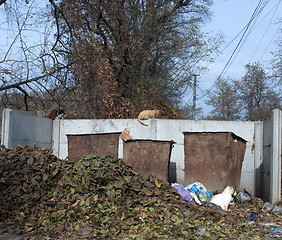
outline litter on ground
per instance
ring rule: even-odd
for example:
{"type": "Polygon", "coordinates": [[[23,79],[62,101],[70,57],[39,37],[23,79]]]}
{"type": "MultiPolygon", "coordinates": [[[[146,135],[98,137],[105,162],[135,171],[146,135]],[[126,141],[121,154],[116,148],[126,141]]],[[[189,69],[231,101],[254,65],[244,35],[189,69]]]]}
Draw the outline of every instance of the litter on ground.
{"type": "MultiPolygon", "coordinates": [[[[265,203],[259,198],[252,196],[252,203],[246,203],[236,202],[229,207],[228,211],[218,211],[215,206],[207,206],[197,198],[201,205],[194,201],[184,200],[177,190],[168,183],[151,175],[146,177],[138,174],[120,160],[108,157],[86,156],[76,163],[56,158],[49,150],[36,147],[24,147],[20,146],[8,149],[2,146],[0,153],[0,239],[11,234],[24,240],[45,239],[188,239],[196,239],[200,236],[207,239],[225,238],[236,239],[261,239],[282,236],[280,232],[282,224],[281,211],[261,211],[265,203]],[[249,216],[253,213],[259,213],[252,220],[253,224],[248,224],[249,216]]],[[[191,195],[197,196],[195,192],[188,190],[191,195]]]]}

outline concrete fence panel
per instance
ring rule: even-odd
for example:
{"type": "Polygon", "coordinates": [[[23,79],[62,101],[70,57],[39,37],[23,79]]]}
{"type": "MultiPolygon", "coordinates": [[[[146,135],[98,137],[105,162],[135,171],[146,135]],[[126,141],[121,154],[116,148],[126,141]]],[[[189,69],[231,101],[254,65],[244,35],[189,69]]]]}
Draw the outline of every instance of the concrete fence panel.
{"type": "MultiPolygon", "coordinates": [[[[68,148],[67,135],[117,132],[121,132],[125,128],[130,128],[130,135],[135,139],[145,139],[169,141],[172,140],[176,142],[172,150],[170,162],[170,176],[175,175],[175,179],[178,183],[185,184],[184,163],[184,137],[183,132],[231,132],[246,140],[246,150],[243,162],[242,169],[240,189],[248,189],[251,193],[255,193],[256,185],[256,171],[255,166],[258,165],[262,158],[262,126],[262,122],[242,122],[220,121],[202,121],[180,120],[153,119],[148,121],[149,126],[143,126],[135,119],[100,119],[96,120],[55,120],[53,130],[53,151],[58,157],[63,159],[68,156],[68,148]],[[255,164],[256,160],[255,157],[259,159],[257,164],[255,164]]],[[[119,150],[118,154],[119,158],[123,158],[123,143],[120,138],[119,143],[119,150]]]]}
{"type": "Polygon", "coordinates": [[[18,143],[24,146],[28,145],[32,145],[41,146],[47,149],[52,149],[52,120],[46,118],[38,117],[30,112],[26,112],[13,110],[9,109],[4,109],[2,115],[2,122],[1,143],[7,147],[15,147],[18,143]]]}
{"type": "Polygon", "coordinates": [[[263,129],[263,165],[262,169],[263,187],[263,199],[272,203],[277,202],[281,200],[281,156],[282,152],[281,151],[282,119],[282,115],[281,110],[275,109],[272,114],[272,118],[269,120],[264,122],[263,129]]]}
{"type": "MultiPolygon", "coordinates": [[[[2,134],[1,143],[8,147],[16,146],[17,144],[42,146],[48,149],[52,149],[54,154],[62,159],[68,157],[68,135],[109,133],[122,131],[126,128],[130,128],[130,135],[135,139],[146,139],[166,141],[175,141],[171,154],[169,169],[169,175],[174,176],[174,180],[181,184],[185,184],[184,143],[184,137],[183,132],[231,132],[246,140],[246,149],[243,162],[239,190],[247,189],[251,193],[265,198],[269,195],[269,200],[273,202],[280,198],[281,192],[281,165],[281,110],[274,110],[272,119],[266,122],[234,121],[211,121],[203,120],[199,121],[187,120],[153,119],[146,122],[150,125],[145,127],[139,123],[137,119],[74,119],[54,120],[38,117],[27,112],[16,111],[9,109],[4,109],[2,120],[2,134]]],[[[119,138],[118,147],[118,157],[123,158],[123,141],[119,138]]]]}

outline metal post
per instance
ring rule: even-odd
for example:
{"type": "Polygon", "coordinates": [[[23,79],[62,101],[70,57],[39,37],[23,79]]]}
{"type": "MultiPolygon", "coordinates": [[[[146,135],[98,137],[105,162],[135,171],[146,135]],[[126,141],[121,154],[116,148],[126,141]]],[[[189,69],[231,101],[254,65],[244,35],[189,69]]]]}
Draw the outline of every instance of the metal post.
{"type": "Polygon", "coordinates": [[[193,87],[194,85],[193,90],[194,91],[193,98],[193,109],[192,107],[193,115],[193,120],[195,120],[196,112],[196,91],[197,83],[196,85],[197,76],[199,76],[195,74],[191,75],[194,76],[194,83],[193,87]]]}

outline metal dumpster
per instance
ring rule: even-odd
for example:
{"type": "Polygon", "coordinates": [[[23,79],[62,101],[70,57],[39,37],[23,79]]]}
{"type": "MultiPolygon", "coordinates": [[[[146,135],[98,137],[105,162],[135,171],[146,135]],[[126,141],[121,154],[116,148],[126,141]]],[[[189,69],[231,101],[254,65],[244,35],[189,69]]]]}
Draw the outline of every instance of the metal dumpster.
{"type": "Polygon", "coordinates": [[[84,156],[90,154],[101,156],[106,156],[104,155],[110,156],[115,159],[119,158],[118,157],[118,151],[119,137],[122,132],[117,132],[113,133],[107,133],[87,134],[67,135],[68,141],[68,154],[69,160],[76,162],[84,156]]]}
{"type": "Polygon", "coordinates": [[[242,164],[244,157],[246,146],[246,141],[240,137],[231,132],[183,132],[184,136],[185,172],[185,186],[197,181],[202,183],[206,188],[213,191],[218,190],[223,190],[227,185],[235,187],[235,186],[239,187],[240,183],[242,164]]]}
{"type": "Polygon", "coordinates": [[[170,158],[173,145],[176,142],[172,141],[152,140],[135,139],[129,140],[123,143],[123,162],[131,167],[138,173],[146,176],[152,174],[158,178],[168,181],[169,167],[170,158]]]}

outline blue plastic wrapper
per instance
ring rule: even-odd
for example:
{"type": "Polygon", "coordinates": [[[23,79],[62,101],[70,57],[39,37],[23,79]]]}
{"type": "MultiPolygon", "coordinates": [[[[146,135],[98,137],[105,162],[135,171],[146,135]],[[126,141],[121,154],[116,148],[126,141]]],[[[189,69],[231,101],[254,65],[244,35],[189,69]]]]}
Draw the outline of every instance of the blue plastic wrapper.
{"type": "Polygon", "coordinates": [[[189,193],[190,192],[186,190],[182,185],[175,183],[176,184],[172,184],[172,187],[176,189],[181,196],[182,196],[184,200],[192,201],[193,200],[193,196],[189,193]]]}
{"type": "Polygon", "coordinates": [[[196,194],[200,191],[199,190],[196,185],[193,185],[191,188],[191,190],[195,192],[196,194]]]}
{"type": "Polygon", "coordinates": [[[253,219],[258,216],[258,213],[252,213],[252,214],[248,216],[248,218],[253,219]]]}
{"type": "Polygon", "coordinates": [[[207,193],[207,197],[210,198],[214,195],[213,194],[212,191],[208,190],[207,193]]]}
{"type": "Polygon", "coordinates": [[[278,227],[276,227],[270,231],[273,231],[271,232],[278,233],[282,233],[282,229],[281,231],[278,227]]]}
{"type": "Polygon", "coordinates": [[[199,198],[203,203],[203,201],[206,202],[208,198],[207,199],[207,195],[201,194],[199,194],[199,198]]]}
{"type": "Polygon", "coordinates": [[[200,193],[198,194],[208,195],[207,193],[207,189],[199,182],[195,182],[185,187],[186,190],[189,189],[193,191],[197,194],[200,193]]]}

